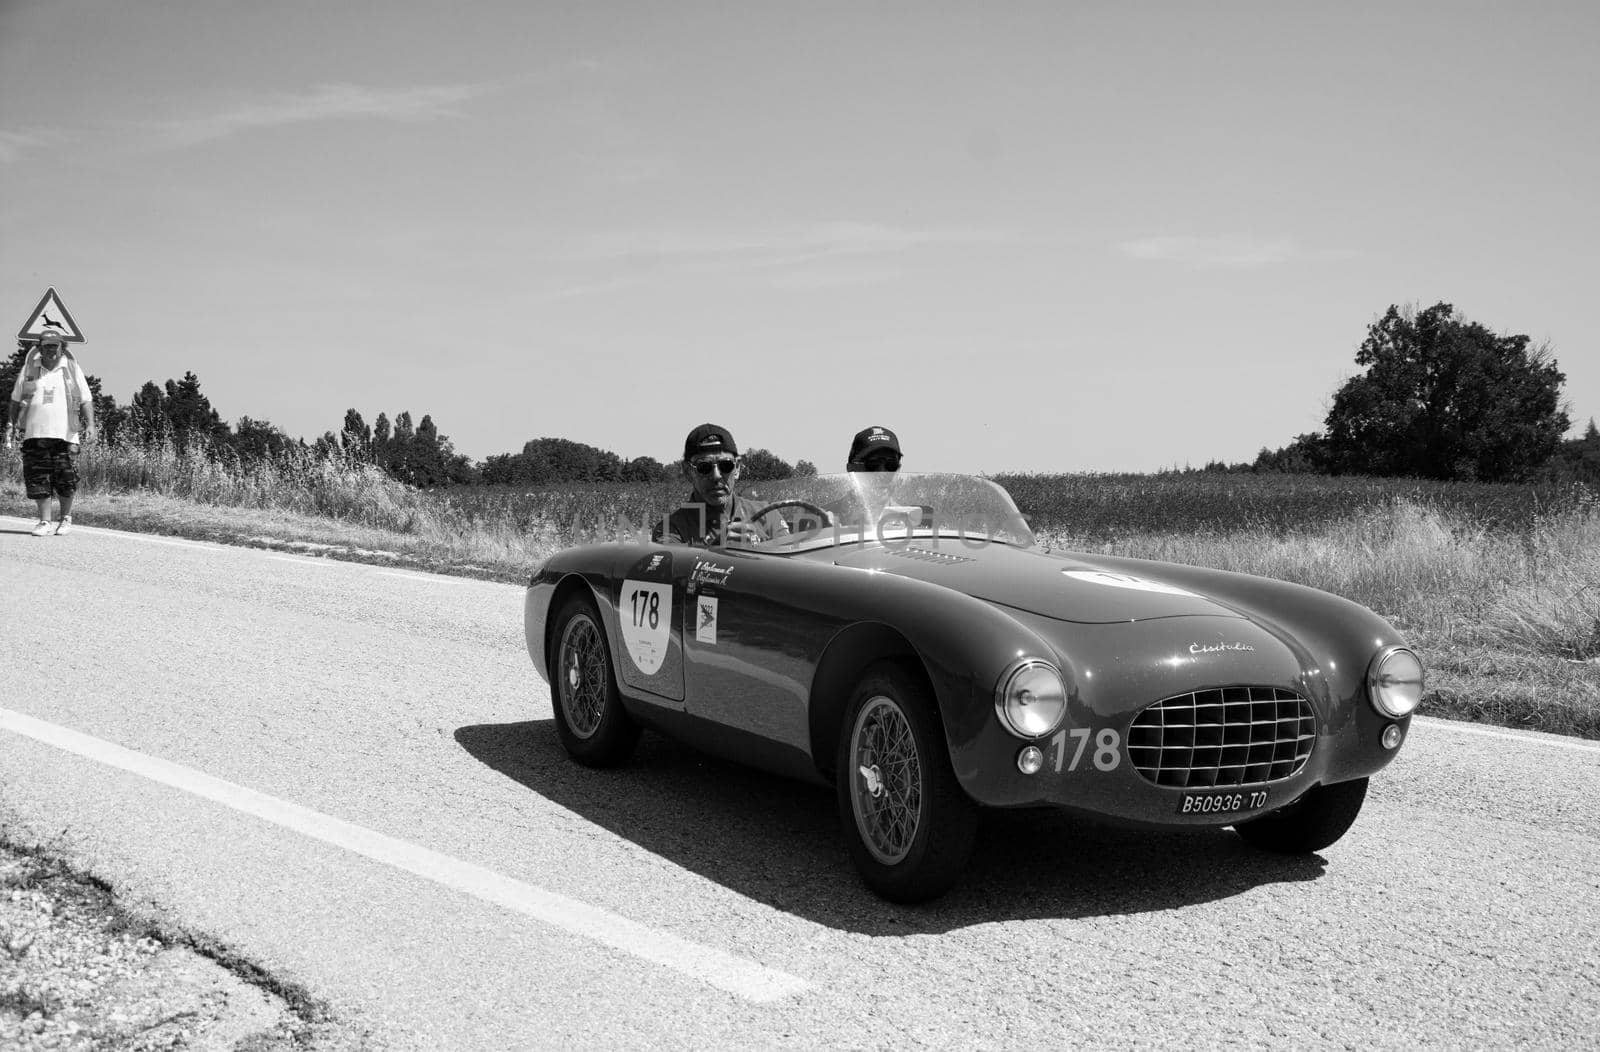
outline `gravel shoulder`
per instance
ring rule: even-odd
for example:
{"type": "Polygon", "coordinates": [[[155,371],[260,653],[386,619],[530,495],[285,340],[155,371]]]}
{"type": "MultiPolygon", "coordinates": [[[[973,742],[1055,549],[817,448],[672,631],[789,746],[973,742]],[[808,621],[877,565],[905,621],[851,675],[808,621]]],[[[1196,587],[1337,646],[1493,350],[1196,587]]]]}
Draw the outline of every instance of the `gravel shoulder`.
{"type": "Polygon", "coordinates": [[[293,990],[279,987],[256,969],[206,945],[202,938],[172,929],[163,918],[133,914],[119,905],[109,887],[92,877],[75,873],[45,852],[0,843],[0,1049],[239,1050],[243,1052],[314,1049],[324,1052],[374,1047],[361,1035],[341,1026],[321,1007],[293,990]]]}

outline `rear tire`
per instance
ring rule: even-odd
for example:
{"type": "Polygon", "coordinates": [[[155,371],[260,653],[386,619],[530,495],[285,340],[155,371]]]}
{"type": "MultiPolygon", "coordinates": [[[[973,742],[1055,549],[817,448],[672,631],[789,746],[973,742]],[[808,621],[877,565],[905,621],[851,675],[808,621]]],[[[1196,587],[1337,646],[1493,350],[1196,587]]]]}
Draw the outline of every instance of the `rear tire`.
{"type": "Polygon", "coordinates": [[[1242,838],[1255,847],[1283,854],[1306,854],[1319,851],[1338,841],[1353,824],[1362,807],[1369,779],[1361,778],[1350,781],[1314,787],[1297,801],[1282,809],[1238,824],[1234,828],[1242,838]]]}
{"type": "Polygon", "coordinates": [[[868,668],[846,707],[836,758],[836,795],[848,850],[865,884],[887,900],[903,903],[923,902],[944,894],[957,880],[972,852],[977,826],[977,808],[955,778],[935,700],[918,671],[889,661],[868,668]]]}
{"type": "Polygon", "coordinates": [[[558,736],[571,758],[591,768],[613,766],[628,760],[639,737],[639,729],[622,705],[612,665],[611,655],[598,609],[589,597],[577,594],[564,603],[554,622],[554,659],[551,663],[552,704],[558,736]]]}

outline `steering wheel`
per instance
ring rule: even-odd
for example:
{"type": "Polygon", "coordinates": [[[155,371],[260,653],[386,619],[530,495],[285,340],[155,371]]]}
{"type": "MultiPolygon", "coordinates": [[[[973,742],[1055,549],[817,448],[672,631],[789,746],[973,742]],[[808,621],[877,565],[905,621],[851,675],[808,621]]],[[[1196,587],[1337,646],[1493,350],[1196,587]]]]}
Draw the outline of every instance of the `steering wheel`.
{"type": "Polygon", "coordinates": [[[770,512],[788,507],[797,507],[817,514],[820,518],[820,528],[825,528],[834,525],[829,511],[810,501],[796,499],[773,502],[750,515],[748,521],[757,522],[770,512]]]}

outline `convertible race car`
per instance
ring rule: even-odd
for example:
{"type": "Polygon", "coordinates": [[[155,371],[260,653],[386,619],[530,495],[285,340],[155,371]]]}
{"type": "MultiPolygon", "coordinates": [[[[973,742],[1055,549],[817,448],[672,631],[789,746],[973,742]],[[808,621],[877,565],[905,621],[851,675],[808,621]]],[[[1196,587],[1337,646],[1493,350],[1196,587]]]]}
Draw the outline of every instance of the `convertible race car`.
{"type": "Polygon", "coordinates": [[[534,573],[525,595],[525,644],[538,672],[551,684],[555,727],[566,750],[579,763],[604,767],[626,761],[643,726],[742,763],[834,786],[849,851],[867,885],[888,899],[911,903],[939,896],[957,880],[970,854],[981,807],[1061,807],[1121,823],[1158,828],[1231,826],[1249,843],[1281,853],[1315,853],[1336,841],[1356,820],[1371,776],[1395,757],[1423,691],[1423,664],[1394,628],[1363,606],[1310,588],[1234,572],[1042,548],[1005,491],[986,479],[943,474],[853,473],[761,484],[757,519],[781,517],[788,530],[759,543],[697,548],[638,539],[559,551],[534,573]]]}

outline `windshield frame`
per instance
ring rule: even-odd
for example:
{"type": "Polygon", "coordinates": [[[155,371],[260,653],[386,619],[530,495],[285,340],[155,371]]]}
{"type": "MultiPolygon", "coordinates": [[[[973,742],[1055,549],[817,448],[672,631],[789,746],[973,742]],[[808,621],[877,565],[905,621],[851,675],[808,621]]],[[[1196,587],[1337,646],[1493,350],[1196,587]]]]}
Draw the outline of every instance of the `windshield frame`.
{"type": "MultiPolygon", "coordinates": [[[[1007,491],[984,477],[946,473],[881,472],[849,472],[755,483],[741,489],[741,496],[762,508],[781,501],[804,500],[829,512],[832,524],[794,531],[754,544],[731,542],[727,546],[776,554],[794,554],[826,548],[863,547],[870,544],[891,548],[909,547],[916,539],[955,540],[964,547],[975,549],[994,543],[1029,549],[1039,543],[1007,491]]],[[[803,521],[816,522],[816,516],[808,513],[803,521]]]]}

